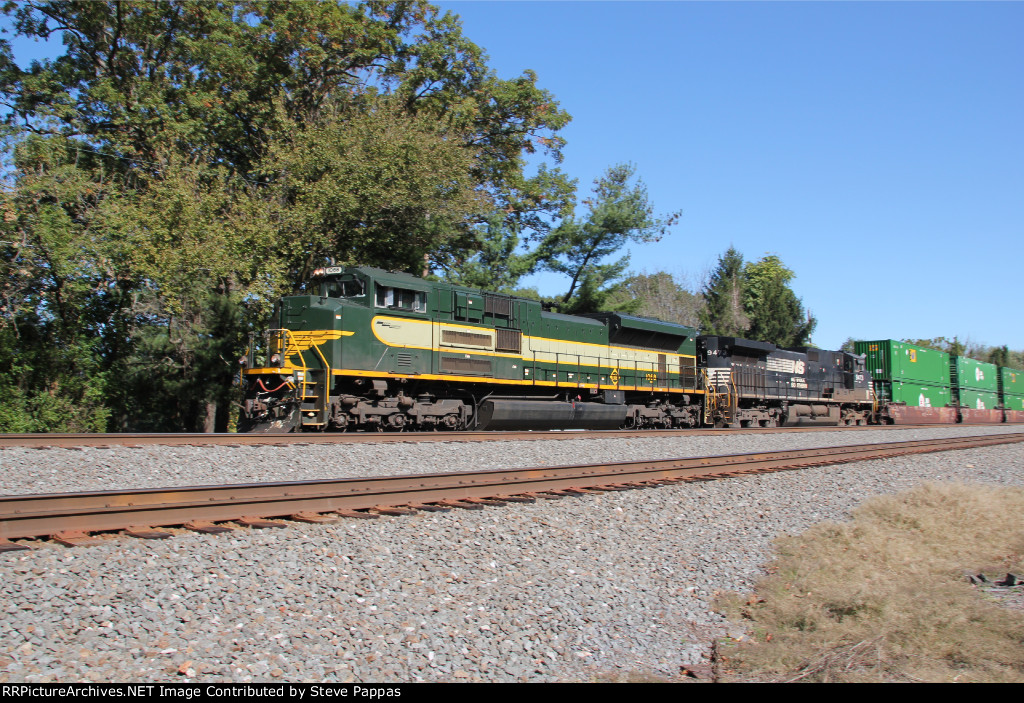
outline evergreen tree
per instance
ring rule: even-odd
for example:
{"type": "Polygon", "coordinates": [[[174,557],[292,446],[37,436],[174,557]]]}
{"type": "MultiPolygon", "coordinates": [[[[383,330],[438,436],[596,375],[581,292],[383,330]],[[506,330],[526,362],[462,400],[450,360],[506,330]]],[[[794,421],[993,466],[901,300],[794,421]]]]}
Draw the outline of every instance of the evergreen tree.
{"type": "Polygon", "coordinates": [[[781,347],[795,347],[807,345],[817,322],[809,313],[805,314],[802,304],[788,284],[795,274],[783,265],[776,255],[768,255],[755,263],[748,263],[744,268],[744,309],[751,323],[745,334],[752,339],[769,341],[781,347]]]}
{"type": "Polygon", "coordinates": [[[1000,347],[993,347],[988,354],[987,361],[996,365],[1006,367],[1010,365],[1010,353],[1008,347],[1005,345],[1000,347]]]}
{"type": "Polygon", "coordinates": [[[610,167],[603,177],[596,179],[592,197],[583,202],[590,209],[586,219],[566,218],[542,240],[535,254],[544,269],[566,275],[570,278],[568,290],[562,297],[560,310],[578,313],[595,312],[604,307],[611,286],[623,276],[630,260],[627,255],[611,262],[604,262],[607,258],[618,253],[630,242],[656,242],[678,218],[678,213],[655,219],[645,185],[639,181],[634,183],[635,167],[626,163],[610,167]]]}
{"type": "Polygon", "coordinates": [[[704,307],[699,314],[699,322],[703,334],[729,336],[743,336],[749,327],[750,321],[744,309],[744,266],[743,257],[734,247],[730,247],[719,259],[718,264],[702,292],[704,307]]]}
{"type": "Polygon", "coordinates": [[[700,316],[701,328],[705,334],[745,337],[774,343],[782,347],[806,346],[816,325],[816,320],[804,310],[803,305],[788,285],[795,275],[774,255],[767,255],[758,261],[744,264],[742,256],[733,246],[722,255],[703,292],[705,306],[700,316]]]}

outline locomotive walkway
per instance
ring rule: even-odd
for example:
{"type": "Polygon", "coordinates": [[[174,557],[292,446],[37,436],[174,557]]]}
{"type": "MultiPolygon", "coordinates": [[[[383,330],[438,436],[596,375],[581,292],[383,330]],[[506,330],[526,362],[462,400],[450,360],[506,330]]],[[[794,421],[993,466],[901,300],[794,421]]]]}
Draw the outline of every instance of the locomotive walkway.
{"type": "Polygon", "coordinates": [[[381,478],[308,481],[0,497],[0,550],[29,548],[7,540],[29,538],[52,538],[69,545],[89,543],[91,533],[123,530],[130,535],[148,538],[168,537],[171,533],[155,529],[160,526],[182,526],[196,531],[219,532],[234,529],[230,522],[253,527],[281,527],[280,518],[309,522],[325,522],[346,518],[373,518],[383,514],[403,514],[421,510],[479,509],[483,506],[656,486],[668,483],[711,480],[732,476],[795,469],[911,454],[973,448],[1024,441],[1024,433],[1015,433],[717,456],[506,470],[411,475],[381,478]]]}

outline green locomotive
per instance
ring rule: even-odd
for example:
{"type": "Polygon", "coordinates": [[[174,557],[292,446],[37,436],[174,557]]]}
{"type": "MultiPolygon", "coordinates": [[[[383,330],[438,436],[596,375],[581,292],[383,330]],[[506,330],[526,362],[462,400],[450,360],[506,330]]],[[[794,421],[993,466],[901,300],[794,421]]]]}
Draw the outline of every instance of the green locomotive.
{"type": "Polygon", "coordinates": [[[329,267],[315,271],[309,294],[284,297],[275,310],[275,326],[246,354],[242,376],[246,397],[240,430],[275,432],[301,430],[388,429],[591,429],[629,427],[690,427],[702,424],[702,384],[696,366],[696,330],[690,327],[614,313],[573,316],[546,311],[535,301],[462,287],[368,267],[329,267]]]}

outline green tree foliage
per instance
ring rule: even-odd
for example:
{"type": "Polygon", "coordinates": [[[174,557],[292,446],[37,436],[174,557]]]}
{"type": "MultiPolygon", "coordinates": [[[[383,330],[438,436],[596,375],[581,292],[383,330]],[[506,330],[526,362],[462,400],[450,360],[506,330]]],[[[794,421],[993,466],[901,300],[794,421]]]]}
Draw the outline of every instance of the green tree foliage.
{"type": "Polygon", "coordinates": [[[330,256],[339,264],[365,264],[420,273],[431,254],[461,235],[464,222],[486,215],[490,199],[476,189],[474,152],[460,144],[431,117],[405,113],[391,101],[379,98],[370,109],[333,113],[305,127],[297,124],[273,144],[265,163],[281,171],[275,181],[275,203],[283,237],[300,245],[290,253],[299,257],[291,266],[293,282],[305,281],[313,269],[330,256]]]}
{"type": "Polygon", "coordinates": [[[748,337],[752,339],[769,341],[781,347],[795,347],[807,345],[817,321],[803,309],[803,305],[789,286],[795,274],[785,266],[776,255],[767,255],[758,261],[744,263],[741,254],[731,246],[720,259],[703,292],[706,307],[701,315],[701,326],[705,334],[748,337]]]}
{"type": "Polygon", "coordinates": [[[74,165],[74,154],[53,141],[35,138],[20,145],[14,165],[23,173],[17,188],[4,194],[2,223],[2,305],[0,311],[0,388],[6,400],[0,418],[0,431],[83,431],[103,429],[110,413],[103,405],[109,368],[106,355],[113,349],[103,333],[118,326],[120,291],[108,286],[108,272],[118,268],[117,257],[97,234],[103,230],[103,206],[109,193],[117,189],[74,165]]]}
{"type": "Polygon", "coordinates": [[[805,312],[801,302],[788,285],[795,275],[792,271],[786,268],[777,256],[767,255],[758,261],[746,264],[744,268],[744,309],[750,320],[750,325],[746,333],[750,338],[770,341],[782,347],[794,347],[808,344],[817,322],[810,314],[805,312]]]}
{"type": "MultiPolygon", "coordinates": [[[[348,4],[335,3],[235,2],[30,2],[8,7],[19,33],[40,38],[59,31],[70,37],[66,54],[23,71],[7,60],[2,82],[14,116],[30,129],[79,136],[113,154],[151,161],[169,144],[189,157],[197,155],[243,178],[265,183],[286,180],[281,188],[299,198],[323,177],[323,162],[341,148],[348,157],[338,170],[352,167],[354,156],[369,154],[371,144],[354,147],[350,130],[388,147],[343,187],[360,177],[384,175],[386,157],[422,172],[438,162],[440,144],[426,148],[427,135],[448,145],[444,173],[450,173],[455,149],[465,150],[455,191],[465,191],[467,167],[474,187],[488,196],[491,208],[474,213],[479,224],[502,212],[507,228],[523,236],[543,236],[552,218],[570,210],[574,187],[558,169],[543,169],[533,176],[526,174],[525,157],[541,151],[560,161],[564,140],[556,133],[570,119],[548,92],[538,88],[532,71],[512,80],[499,79],[487,66],[484,52],[463,36],[458,19],[423,2],[348,4]],[[277,163],[292,142],[299,150],[286,164],[277,163]],[[379,95],[391,95],[390,110],[381,110],[379,95]],[[312,148],[319,136],[329,140],[324,152],[312,148]],[[383,117],[388,124],[375,129],[368,124],[383,117]]],[[[437,249],[450,237],[444,212],[422,213],[414,238],[438,231],[437,249]]],[[[366,220],[366,202],[350,198],[354,210],[311,217],[348,225],[366,220]]],[[[344,259],[349,252],[313,251],[316,256],[344,259]]],[[[419,274],[421,263],[400,263],[419,274]]],[[[393,225],[407,225],[409,209],[393,225]]],[[[462,233],[467,246],[473,235],[467,226],[462,233]]],[[[347,203],[334,197],[333,208],[347,203]]]]}
{"type": "Polygon", "coordinates": [[[921,347],[933,349],[957,356],[966,355],[967,347],[964,343],[960,342],[959,338],[955,336],[951,340],[944,337],[938,337],[927,339],[907,339],[901,340],[907,343],[921,347]]]}
{"type": "Polygon", "coordinates": [[[479,239],[491,228],[513,245],[546,237],[554,221],[571,211],[575,186],[556,167],[527,173],[526,158],[540,152],[558,162],[563,142],[557,131],[570,119],[530,71],[508,81],[488,68],[484,52],[462,35],[459,20],[421,1],[348,4],[333,2],[78,2],[70,1],[7,3],[3,8],[18,34],[31,38],[61,37],[64,54],[19,69],[6,43],[0,43],[0,87],[17,147],[4,207],[4,278],[0,328],[0,383],[10,401],[0,415],[4,427],[42,429],[111,428],[169,430],[224,427],[231,376],[248,331],[263,326],[273,297],[300,285],[312,267],[331,259],[420,272],[474,260],[483,269],[500,261],[500,247],[484,262],[479,239]]]}
{"type": "Polygon", "coordinates": [[[999,366],[1007,367],[1010,366],[1010,352],[1007,346],[1006,345],[999,347],[992,347],[986,356],[988,363],[993,363],[999,366]]]}
{"type": "Polygon", "coordinates": [[[652,274],[635,274],[625,279],[607,299],[610,309],[622,310],[624,305],[633,304],[633,314],[696,327],[699,323],[699,318],[705,304],[701,296],[693,292],[686,284],[667,272],[660,271],[652,274]]]}
{"type": "Polygon", "coordinates": [[[618,253],[630,242],[657,242],[678,217],[678,213],[655,219],[645,185],[640,181],[633,182],[636,168],[627,163],[609,168],[605,175],[595,181],[593,196],[584,201],[589,211],[585,219],[566,218],[540,242],[537,254],[543,268],[570,277],[569,288],[560,301],[563,312],[595,312],[605,307],[610,285],[622,277],[628,266],[628,255],[606,263],[607,258],[618,253]]]}
{"type": "Polygon", "coordinates": [[[730,247],[719,259],[716,269],[712,273],[702,293],[705,305],[699,314],[700,327],[704,334],[742,337],[746,332],[750,324],[744,308],[744,294],[743,257],[734,247],[730,247]]]}
{"type": "Polygon", "coordinates": [[[509,293],[514,291],[521,278],[533,272],[539,263],[535,254],[527,248],[515,230],[508,227],[503,214],[495,212],[483,225],[477,225],[470,231],[468,247],[465,240],[452,242],[442,246],[443,254],[435,259],[448,262],[444,269],[445,280],[465,286],[509,293]]]}

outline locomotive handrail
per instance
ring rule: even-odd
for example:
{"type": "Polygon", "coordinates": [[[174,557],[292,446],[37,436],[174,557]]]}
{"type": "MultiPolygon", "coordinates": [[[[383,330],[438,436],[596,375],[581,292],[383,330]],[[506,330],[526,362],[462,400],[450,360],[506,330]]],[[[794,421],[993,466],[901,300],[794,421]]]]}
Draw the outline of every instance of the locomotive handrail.
{"type": "Polygon", "coordinates": [[[709,377],[706,368],[701,368],[700,373],[701,379],[703,383],[705,391],[704,406],[704,425],[710,424],[713,411],[713,406],[716,394],[714,388],[711,386],[709,377]]]}
{"type": "MultiPolygon", "coordinates": [[[[331,382],[331,367],[325,356],[318,345],[313,344],[312,348],[320,358],[324,366],[323,391],[322,397],[320,401],[318,410],[324,423],[327,421],[327,410],[329,405],[329,401],[331,382]]],[[[306,394],[306,388],[309,384],[308,377],[308,373],[304,373],[302,393],[305,398],[306,394]]],[[[300,357],[305,361],[300,352],[300,357]]]]}
{"type": "MultiPolygon", "coordinates": [[[[282,361],[287,361],[292,355],[297,355],[302,362],[301,368],[303,375],[300,388],[302,397],[300,400],[304,400],[307,396],[307,387],[316,383],[309,381],[309,372],[311,368],[306,363],[305,358],[297,342],[294,338],[293,331],[286,328],[268,330],[270,334],[277,333],[278,338],[283,338],[282,349],[280,353],[282,361]],[[293,352],[289,352],[292,347],[297,349],[293,352]]],[[[324,390],[322,397],[318,397],[317,410],[322,416],[325,421],[329,402],[331,379],[331,367],[319,346],[311,341],[310,347],[320,359],[323,365],[324,375],[324,390]]]]}
{"type": "Polygon", "coordinates": [[[728,377],[725,383],[720,383],[716,376],[716,382],[712,383],[707,369],[703,367],[700,371],[705,387],[704,420],[706,424],[712,424],[715,412],[720,406],[720,401],[724,398],[727,402],[728,415],[724,419],[730,422],[732,414],[733,399],[738,396],[734,375],[731,368],[728,372],[728,377]],[[720,390],[721,386],[725,386],[725,393],[720,390]]]}

